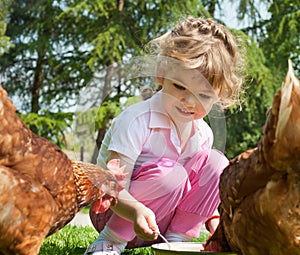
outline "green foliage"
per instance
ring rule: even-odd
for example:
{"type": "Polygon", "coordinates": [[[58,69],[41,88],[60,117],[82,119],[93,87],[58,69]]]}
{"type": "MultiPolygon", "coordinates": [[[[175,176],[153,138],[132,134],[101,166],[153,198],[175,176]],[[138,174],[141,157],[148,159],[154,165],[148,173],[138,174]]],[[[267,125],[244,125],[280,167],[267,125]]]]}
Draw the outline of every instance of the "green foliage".
{"type": "MultiPolygon", "coordinates": [[[[244,17],[248,17],[255,18],[255,17],[258,13],[258,11],[256,8],[255,3],[256,5],[255,1],[249,0],[239,0],[238,4],[237,15],[237,17],[241,20],[246,18],[244,17]]],[[[236,2],[238,1],[230,0],[232,2],[236,2]]]]}
{"type": "Polygon", "coordinates": [[[43,1],[29,1],[13,0],[11,6],[6,34],[15,46],[12,48],[0,58],[0,72],[1,82],[5,87],[11,96],[17,96],[21,103],[21,109],[23,113],[33,112],[37,113],[42,109],[52,109],[59,110],[68,108],[73,103],[80,90],[90,79],[92,75],[91,71],[87,66],[87,61],[88,49],[82,47],[84,44],[83,37],[79,35],[72,17],[59,18],[68,2],[63,0],[43,1]]]}
{"type": "Polygon", "coordinates": [[[226,153],[229,158],[231,158],[248,149],[256,147],[259,140],[262,134],[262,128],[266,120],[266,113],[269,107],[271,106],[274,94],[281,84],[282,81],[272,74],[271,70],[266,65],[266,60],[262,51],[258,47],[257,43],[250,37],[239,31],[235,31],[233,32],[243,40],[246,53],[246,60],[245,67],[247,75],[245,78],[245,91],[242,108],[241,112],[238,106],[230,108],[225,114],[228,134],[227,136],[226,153]]]}
{"type": "Polygon", "coordinates": [[[101,129],[106,130],[111,120],[121,112],[121,108],[119,103],[113,100],[111,101],[105,101],[98,107],[92,107],[86,110],[82,111],[76,111],[75,114],[74,124],[72,128],[73,134],[74,136],[72,140],[73,146],[79,147],[83,146],[86,152],[88,152],[92,154],[95,148],[96,143],[95,142],[95,132],[101,129]]]}
{"type": "Polygon", "coordinates": [[[9,50],[8,49],[8,48],[10,44],[10,38],[7,36],[5,36],[5,32],[6,32],[7,25],[4,21],[0,21],[0,56],[9,50]]]}
{"type": "Polygon", "coordinates": [[[298,77],[300,74],[300,41],[299,37],[300,31],[300,1],[290,0],[273,0],[270,4],[269,10],[271,17],[264,27],[265,33],[259,39],[259,45],[263,50],[265,55],[269,60],[268,64],[274,71],[274,73],[279,73],[282,78],[285,74],[287,69],[287,60],[290,58],[293,62],[295,67],[295,72],[298,77]]]}
{"type": "Polygon", "coordinates": [[[5,53],[9,50],[10,43],[10,39],[9,37],[4,34],[6,34],[7,26],[7,19],[11,2],[11,0],[0,0],[0,56],[5,53]]]}
{"type": "Polygon", "coordinates": [[[34,133],[47,139],[60,147],[64,147],[66,140],[65,142],[64,132],[66,128],[71,126],[71,124],[73,113],[62,113],[64,112],[55,113],[48,111],[43,111],[41,115],[34,113],[30,113],[26,115],[20,113],[20,116],[25,123],[34,133]]]}
{"type": "Polygon", "coordinates": [[[83,29],[82,33],[91,48],[90,52],[91,56],[88,63],[93,70],[97,70],[102,65],[108,65],[122,60],[129,55],[139,55],[143,54],[143,48],[147,42],[165,31],[180,17],[190,14],[197,16],[208,14],[202,6],[197,0],[189,1],[173,1],[169,0],[165,1],[158,0],[144,1],[137,1],[133,0],[127,1],[123,6],[120,1],[117,6],[115,1],[104,2],[99,0],[87,1],[76,0],[72,6],[66,10],[66,14],[76,17],[76,24],[80,26],[80,24],[88,24],[89,29],[83,29]]]}
{"type": "Polygon", "coordinates": [[[97,112],[95,116],[96,116],[95,123],[95,131],[99,129],[104,127],[107,123],[110,120],[118,115],[121,111],[120,104],[116,102],[114,102],[104,101],[100,107],[99,107],[97,112]]]}
{"type": "Polygon", "coordinates": [[[120,105],[118,102],[110,101],[105,101],[98,107],[93,107],[85,111],[81,112],[76,112],[75,114],[76,124],[75,128],[75,132],[81,136],[93,136],[94,132],[101,128],[105,127],[108,121],[117,116],[121,111],[120,105]]]}
{"type": "MultiPolygon", "coordinates": [[[[280,79],[282,79],[287,69],[287,61],[290,57],[296,67],[295,73],[299,76],[300,56],[299,36],[300,32],[300,0],[275,0],[265,1],[259,0],[255,1],[249,0],[239,0],[238,3],[237,17],[242,21],[246,20],[249,26],[243,29],[248,34],[253,36],[256,40],[260,48],[267,59],[266,66],[272,70],[273,74],[279,75],[280,79]]],[[[232,2],[237,2],[235,1],[229,0],[232,2]]]]}

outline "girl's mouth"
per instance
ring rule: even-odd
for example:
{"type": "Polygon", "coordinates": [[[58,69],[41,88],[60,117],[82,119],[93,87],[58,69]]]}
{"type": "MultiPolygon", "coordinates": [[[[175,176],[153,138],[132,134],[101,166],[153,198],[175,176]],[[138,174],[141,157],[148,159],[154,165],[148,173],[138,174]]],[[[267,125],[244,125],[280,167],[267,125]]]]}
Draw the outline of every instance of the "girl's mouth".
{"type": "Polygon", "coordinates": [[[183,115],[186,116],[191,116],[195,113],[193,112],[191,112],[184,109],[180,108],[176,106],[175,108],[183,115]]]}

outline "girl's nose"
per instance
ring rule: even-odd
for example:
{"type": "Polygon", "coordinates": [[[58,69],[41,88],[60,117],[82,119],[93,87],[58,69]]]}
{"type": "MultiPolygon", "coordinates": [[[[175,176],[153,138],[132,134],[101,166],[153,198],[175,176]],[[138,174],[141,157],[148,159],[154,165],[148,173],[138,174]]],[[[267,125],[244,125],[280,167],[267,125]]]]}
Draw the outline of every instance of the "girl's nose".
{"type": "Polygon", "coordinates": [[[194,95],[190,93],[187,93],[183,98],[183,100],[186,106],[189,107],[194,107],[196,104],[196,99],[194,95]]]}

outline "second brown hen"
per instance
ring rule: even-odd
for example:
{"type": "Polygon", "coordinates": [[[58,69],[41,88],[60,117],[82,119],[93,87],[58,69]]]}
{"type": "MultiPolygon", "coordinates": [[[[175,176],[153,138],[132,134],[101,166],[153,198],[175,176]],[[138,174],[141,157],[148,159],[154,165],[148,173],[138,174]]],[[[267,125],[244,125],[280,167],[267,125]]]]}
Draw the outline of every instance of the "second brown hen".
{"type": "Polygon", "coordinates": [[[291,62],[289,60],[289,69],[281,89],[275,96],[269,116],[264,128],[264,133],[257,148],[244,152],[232,161],[221,176],[220,185],[221,207],[221,219],[219,227],[211,239],[207,249],[216,249],[220,251],[233,251],[245,255],[273,255],[300,254],[300,81],[294,75],[291,62]]]}
{"type": "MultiPolygon", "coordinates": [[[[32,133],[16,114],[16,110],[11,100],[7,96],[7,92],[0,86],[0,213],[0,254],[37,255],[45,237],[55,232],[67,224],[81,208],[91,204],[100,211],[106,211],[111,203],[115,203],[119,191],[123,188],[122,181],[125,177],[123,173],[124,168],[120,168],[117,172],[113,173],[91,164],[71,161],[59,148],[47,140],[32,133]]],[[[118,166],[118,162],[114,161],[110,163],[118,166]]]]}

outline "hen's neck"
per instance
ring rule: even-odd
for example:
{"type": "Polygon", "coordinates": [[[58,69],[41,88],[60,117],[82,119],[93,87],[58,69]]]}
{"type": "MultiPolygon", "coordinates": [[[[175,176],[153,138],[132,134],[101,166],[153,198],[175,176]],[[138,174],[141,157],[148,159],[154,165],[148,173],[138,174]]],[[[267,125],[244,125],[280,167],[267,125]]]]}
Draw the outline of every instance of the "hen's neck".
{"type": "Polygon", "coordinates": [[[98,190],[89,179],[85,173],[82,167],[83,162],[72,162],[73,171],[76,190],[77,194],[77,198],[78,206],[79,210],[87,206],[97,199],[97,190],[98,190]]]}

